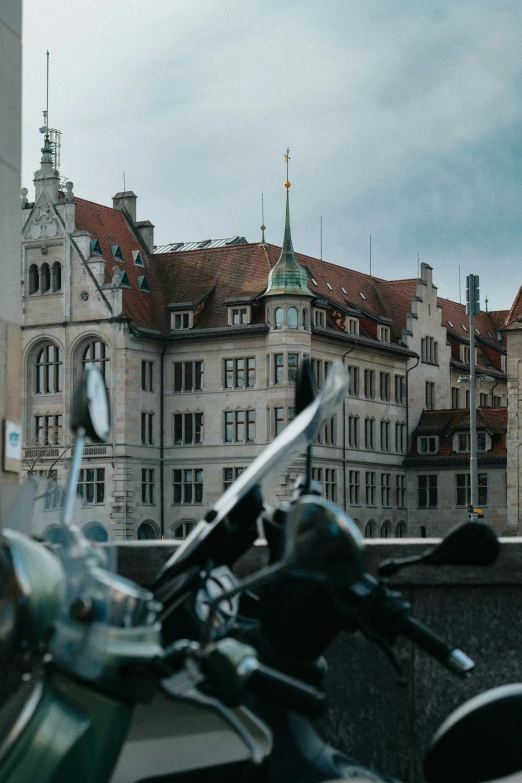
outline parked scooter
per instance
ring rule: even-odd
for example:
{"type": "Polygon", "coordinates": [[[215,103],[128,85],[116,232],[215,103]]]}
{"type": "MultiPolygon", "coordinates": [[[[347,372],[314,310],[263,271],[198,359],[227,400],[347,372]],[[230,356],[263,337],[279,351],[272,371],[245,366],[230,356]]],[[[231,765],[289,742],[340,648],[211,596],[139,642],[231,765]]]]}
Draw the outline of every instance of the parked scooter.
{"type": "MultiPolygon", "coordinates": [[[[49,650],[40,667],[0,711],[0,783],[77,781],[81,783],[152,781],[269,780],[322,781],[347,778],[363,781],[386,781],[330,748],[316,735],[308,721],[324,705],[318,658],[336,632],[358,628],[389,648],[398,633],[405,634],[458,675],[467,676],[474,664],[462,653],[447,645],[411,617],[409,605],[383,582],[364,573],[361,535],[351,519],[333,504],[315,495],[309,470],[291,503],[263,510],[258,485],[303,452],[346,394],[346,371],[338,364],[332,370],[322,391],[266,449],[223,496],[164,567],[152,593],[112,573],[103,550],[89,544],[72,523],[74,498],[85,435],[102,442],[109,434],[104,382],[95,368],[88,368],[75,402],[73,425],[77,438],[63,514],[63,545],[59,556],[21,534],[6,530],[0,550],[0,644],[28,654],[49,650]],[[264,510],[273,562],[239,583],[230,568],[257,538],[257,517],[264,510]],[[287,750],[294,741],[290,770],[284,768],[268,725],[244,705],[250,692],[258,697],[254,707],[277,703],[288,721],[287,750]],[[243,617],[245,602],[258,608],[257,617],[243,617]],[[263,587],[260,600],[248,591],[263,587]],[[272,667],[259,659],[275,655],[272,667]]],[[[463,550],[480,552],[472,562],[485,562],[492,555],[497,539],[481,532],[487,527],[474,524],[472,533],[455,533],[422,558],[425,562],[463,562],[463,550]]]]}

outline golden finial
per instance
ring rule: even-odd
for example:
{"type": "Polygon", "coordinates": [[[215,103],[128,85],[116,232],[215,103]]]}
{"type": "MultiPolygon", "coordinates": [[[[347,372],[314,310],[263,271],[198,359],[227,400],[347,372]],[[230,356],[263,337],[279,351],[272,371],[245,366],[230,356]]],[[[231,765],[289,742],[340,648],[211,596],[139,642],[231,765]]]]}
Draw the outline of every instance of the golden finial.
{"type": "Polygon", "coordinates": [[[286,162],[286,167],[287,179],[285,183],[285,186],[287,190],[287,192],[291,185],[289,181],[289,172],[288,172],[290,156],[289,155],[290,151],[288,147],[286,153],[284,156],[284,158],[286,162]]]}

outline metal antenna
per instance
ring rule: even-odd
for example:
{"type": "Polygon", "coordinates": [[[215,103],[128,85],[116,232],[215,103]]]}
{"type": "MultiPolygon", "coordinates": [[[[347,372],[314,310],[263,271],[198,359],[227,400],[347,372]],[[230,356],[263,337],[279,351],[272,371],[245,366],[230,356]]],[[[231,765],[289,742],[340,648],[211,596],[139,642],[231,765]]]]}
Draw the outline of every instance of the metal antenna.
{"type": "Polygon", "coordinates": [[[371,277],[372,275],[372,238],[370,233],[369,252],[370,272],[369,271],[371,277]]]}
{"type": "Polygon", "coordinates": [[[417,257],[417,276],[419,279],[420,275],[420,254],[418,250],[417,257]]]}
{"type": "Polygon", "coordinates": [[[461,267],[459,263],[458,270],[458,274],[459,294],[459,303],[462,304],[461,293],[461,267]]]}
{"type": "Polygon", "coordinates": [[[323,242],[322,244],[323,236],[323,219],[321,215],[320,220],[320,260],[322,260],[323,256],[323,242]]]}
{"type": "Polygon", "coordinates": [[[46,95],[46,132],[48,135],[49,129],[49,120],[48,122],[49,114],[49,51],[48,49],[46,54],[47,62],[46,95]]]}
{"type": "Polygon", "coordinates": [[[124,171],[123,174],[123,191],[126,192],[125,174],[125,172],[124,171]]]}
{"type": "Polygon", "coordinates": [[[264,218],[264,195],[262,192],[262,222],[261,226],[262,236],[261,242],[264,246],[265,242],[265,227],[266,229],[264,218]]]}

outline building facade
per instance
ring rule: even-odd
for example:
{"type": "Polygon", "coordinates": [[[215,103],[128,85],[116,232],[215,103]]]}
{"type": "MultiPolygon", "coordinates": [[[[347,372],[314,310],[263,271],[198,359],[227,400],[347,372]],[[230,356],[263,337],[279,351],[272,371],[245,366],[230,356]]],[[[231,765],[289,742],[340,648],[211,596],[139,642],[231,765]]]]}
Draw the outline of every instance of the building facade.
{"type": "MultiPolygon", "coordinates": [[[[44,149],[40,170],[35,175],[35,202],[23,197],[23,405],[26,472],[53,471],[60,479],[68,469],[71,395],[85,361],[95,361],[105,377],[112,407],[112,435],[108,445],[87,445],[81,476],[78,523],[93,538],[184,537],[228,486],[294,416],[294,388],[297,366],[308,355],[319,387],[333,361],[341,359],[350,370],[350,388],[341,410],[323,429],[314,450],[314,475],[322,484],[324,493],[350,512],[366,536],[437,534],[462,515],[458,507],[418,508],[417,466],[412,463],[413,436],[426,411],[466,409],[465,376],[469,369],[469,337],[463,305],[438,298],[430,266],[422,263],[418,279],[387,281],[293,252],[287,186],[285,231],[282,246],[246,242],[244,238],[155,247],[153,223],[137,220],[136,197],[132,192],[117,193],[110,208],[74,196],[72,183],[61,184],[49,150],[44,149]]],[[[482,313],[475,319],[480,403],[483,408],[505,408],[507,401],[505,338],[498,325],[499,314],[482,313]]],[[[267,489],[272,499],[288,496],[301,464],[297,461],[267,489]]],[[[504,532],[507,509],[495,508],[495,525],[504,532]]]]}

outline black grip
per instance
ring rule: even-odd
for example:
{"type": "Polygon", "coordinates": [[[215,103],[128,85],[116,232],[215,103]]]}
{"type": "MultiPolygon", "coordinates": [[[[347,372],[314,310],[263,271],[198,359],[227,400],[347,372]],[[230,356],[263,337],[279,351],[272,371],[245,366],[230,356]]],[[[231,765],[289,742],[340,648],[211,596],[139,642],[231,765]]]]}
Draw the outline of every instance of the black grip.
{"type": "Polygon", "coordinates": [[[303,713],[312,718],[318,717],[323,711],[326,699],[325,694],[321,691],[301,681],[272,668],[258,664],[248,678],[247,687],[254,693],[268,700],[279,703],[284,707],[303,713]]]}
{"type": "Polygon", "coordinates": [[[463,677],[469,676],[475,664],[467,655],[460,650],[449,645],[438,636],[417,620],[409,615],[405,615],[401,620],[398,631],[424,650],[430,655],[447,667],[450,671],[463,677]]]}

